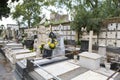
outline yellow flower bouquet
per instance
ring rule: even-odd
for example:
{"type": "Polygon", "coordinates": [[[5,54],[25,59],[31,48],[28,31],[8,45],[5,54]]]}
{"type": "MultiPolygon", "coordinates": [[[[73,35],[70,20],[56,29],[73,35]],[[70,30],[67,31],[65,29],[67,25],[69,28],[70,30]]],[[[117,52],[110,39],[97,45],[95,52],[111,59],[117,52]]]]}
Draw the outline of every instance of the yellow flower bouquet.
{"type": "Polygon", "coordinates": [[[40,50],[43,50],[44,48],[44,44],[41,44],[39,47],[40,50]]]}
{"type": "Polygon", "coordinates": [[[51,49],[55,49],[58,42],[56,41],[52,42],[48,42],[49,48],[51,49]]]}
{"type": "Polygon", "coordinates": [[[49,46],[50,49],[54,49],[56,47],[55,43],[50,43],[49,46]]]}

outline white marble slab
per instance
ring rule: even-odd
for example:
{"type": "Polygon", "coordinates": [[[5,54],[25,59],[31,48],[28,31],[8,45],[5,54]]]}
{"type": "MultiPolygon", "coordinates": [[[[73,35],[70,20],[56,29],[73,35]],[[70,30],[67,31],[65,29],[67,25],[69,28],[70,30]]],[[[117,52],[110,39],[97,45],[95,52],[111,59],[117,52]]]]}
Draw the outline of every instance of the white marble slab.
{"type": "Polygon", "coordinates": [[[56,75],[61,75],[62,74],[70,71],[80,67],[81,66],[77,66],[77,65],[64,61],[66,62],[61,62],[56,64],[44,67],[44,69],[51,73],[53,73],[51,74],[58,76],[56,75]]]}
{"type": "Polygon", "coordinates": [[[1,40],[0,39],[0,43],[7,43],[9,41],[1,40]]]}
{"type": "Polygon", "coordinates": [[[25,53],[29,53],[31,51],[27,49],[18,49],[16,50],[11,50],[11,52],[9,53],[14,54],[18,54],[25,53]]]}
{"type": "Polygon", "coordinates": [[[67,61],[73,64],[80,65],[80,62],[77,60],[72,59],[72,60],[67,61]]]}
{"type": "Polygon", "coordinates": [[[23,47],[22,44],[18,43],[20,44],[16,43],[9,43],[5,45],[6,48],[10,48],[19,47],[23,47]]]}
{"type": "Polygon", "coordinates": [[[20,44],[16,43],[9,43],[5,45],[7,46],[18,45],[16,46],[21,45],[19,46],[23,45],[19,43],[20,44]]]}
{"type": "MultiPolygon", "coordinates": [[[[96,72],[100,73],[106,76],[110,76],[116,71],[110,70],[106,70],[106,68],[99,68],[99,69],[94,72],[96,72]]],[[[115,77],[118,73],[114,76],[115,77]]]]}
{"type": "Polygon", "coordinates": [[[16,59],[19,59],[17,60],[21,59],[33,57],[35,57],[37,53],[35,52],[31,52],[33,53],[29,53],[16,55],[16,59]]]}
{"type": "Polygon", "coordinates": [[[53,78],[54,77],[45,71],[39,68],[40,69],[35,69],[36,72],[42,76],[45,80],[49,80],[53,78]]]}
{"type": "Polygon", "coordinates": [[[49,59],[41,59],[43,60],[38,60],[34,61],[35,64],[39,64],[40,63],[50,61],[49,59]]]}
{"type": "Polygon", "coordinates": [[[17,46],[19,47],[12,47],[9,49],[13,50],[22,49],[25,49],[21,46],[17,46]]]}
{"type": "Polygon", "coordinates": [[[65,50],[71,51],[75,51],[76,49],[76,51],[80,50],[80,48],[70,47],[66,48],[65,50]]]}
{"type": "Polygon", "coordinates": [[[4,43],[5,42],[0,40],[0,43],[4,43]]]}
{"type": "MultiPolygon", "coordinates": [[[[81,66],[76,65],[66,61],[65,61],[63,62],[62,62],[54,64],[47,66],[43,67],[43,69],[55,76],[61,75],[68,72],[80,67],[81,66]]],[[[36,69],[35,71],[46,79],[50,79],[51,78],[50,74],[49,76],[47,76],[48,74],[44,72],[44,74],[41,69],[36,69]]]]}
{"type": "Polygon", "coordinates": [[[79,54],[79,56],[88,57],[86,58],[97,59],[102,57],[99,55],[100,54],[86,52],[81,52],[83,53],[79,54]]]}
{"type": "MultiPolygon", "coordinates": [[[[70,80],[107,80],[108,77],[103,75],[89,70],[89,71],[86,72],[70,80]]],[[[109,79],[112,80],[114,79],[109,79]]]]}
{"type": "Polygon", "coordinates": [[[100,60],[101,56],[100,55],[95,53],[84,52],[80,54],[79,53],[80,58],[80,60],[79,58],[80,64],[81,66],[92,70],[96,70],[100,68],[100,60]]]}

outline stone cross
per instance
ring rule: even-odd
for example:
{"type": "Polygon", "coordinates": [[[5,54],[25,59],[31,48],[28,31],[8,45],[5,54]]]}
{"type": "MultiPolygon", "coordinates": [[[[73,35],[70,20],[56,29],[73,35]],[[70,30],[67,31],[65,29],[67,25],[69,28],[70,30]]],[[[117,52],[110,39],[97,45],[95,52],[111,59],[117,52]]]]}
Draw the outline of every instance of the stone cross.
{"type": "Polygon", "coordinates": [[[88,52],[91,53],[92,53],[92,43],[93,31],[90,31],[89,34],[89,47],[88,52]]]}

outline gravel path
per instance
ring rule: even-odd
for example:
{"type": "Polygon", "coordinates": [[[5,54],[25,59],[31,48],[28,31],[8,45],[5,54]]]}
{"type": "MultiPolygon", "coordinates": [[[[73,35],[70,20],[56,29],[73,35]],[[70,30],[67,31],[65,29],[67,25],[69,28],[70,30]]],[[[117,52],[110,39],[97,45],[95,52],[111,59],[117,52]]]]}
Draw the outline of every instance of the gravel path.
{"type": "Polygon", "coordinates": [[[4,56],[0,53],[0,80],[16,80],[13,74],[13,72],[12,68],[11,68],[9,63],[5,60],[4,56]]]}

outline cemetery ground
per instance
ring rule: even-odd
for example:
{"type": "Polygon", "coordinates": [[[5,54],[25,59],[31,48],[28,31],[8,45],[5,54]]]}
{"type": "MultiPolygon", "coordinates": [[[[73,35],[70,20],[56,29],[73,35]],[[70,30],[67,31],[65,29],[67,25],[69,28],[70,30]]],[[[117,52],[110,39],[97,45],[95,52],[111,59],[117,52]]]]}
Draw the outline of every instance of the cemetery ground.
{"type": "MultiPolygon", "coordinates": [[[[11,66],[10,64],[0,52],[0,80],[20,80],[20,79],[16,74],[15,76],[14,70],[11,66]]],[[[98,53],[99,52],[95,50],[91,51],[94,53],[98,53]]],[[[114,53],[111,53],[107,52],[107,54],[112,55],[114,55],[114,53]]],[[[117,80],[119,80],[120,78],[120,76],[119,76],[117,80]]],[[[119,75],[120,75],[120,74],[119,73],[119,75]]]]}
{"type": "Polygon", "coordinates": [[[0,53],[0,80],[16,80],[14,74],[14,72],[12,68],[8,62],[6,60],[4,56],[0,53]]]}

